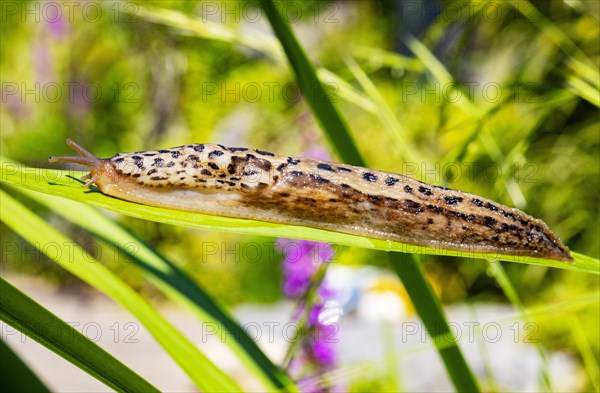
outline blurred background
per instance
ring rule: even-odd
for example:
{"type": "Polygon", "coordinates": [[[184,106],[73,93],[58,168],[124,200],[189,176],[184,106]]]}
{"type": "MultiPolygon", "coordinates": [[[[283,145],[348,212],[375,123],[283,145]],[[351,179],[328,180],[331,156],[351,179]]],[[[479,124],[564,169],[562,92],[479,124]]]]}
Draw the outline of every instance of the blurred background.
{"type": "MultiPolygon", "coordinates": [[[[598,259],[600,239],[598,219],[600,171],[598,105],[600,2],[577,0],[485,2],[400,0],[396,1],[282,1],[278,3],[314,64],[370,167],[405,174],[427,182],[479,194],[543,219],[575,251],[598,259]]],[[[70,137],[98,156],[206,142],[263,149],[285,155],[337,158],[308,107],[265,17],[255,3],[231,1],[66,2],[8,1],[1,3],[1,154],[30,166],[60,168],[47,163],[47,156],[71,154],[64,141],[70,137]]],[[[559,310],[552,305],[598,292],[599,276],[508,262],[502,265],[526,309],[540,311],[525,319],[505,295],[486,261],[451,257],[419,256],[432,283],[463,337],[460,342],[486,390],[546,390],[540,375],[549,372],[555,390],[585,391],[598,389],[597,365],[600,341],[598,304],[559,310]],[[492,322],[499,325],[503,341],[490,339],[483,327],[492,322]],[[468,325],[479,322],[474,341],[465,340],[468,325]]],[[[400,282],[389,272],[387,253],[337,246],[326,278],[337,304],[332,313],[340,324],[335,363],[320,378],[331,378],[330,389],[354,391],[439,390],[451,388],[429,339],[410,333],[419,323],[400,282]]],[[[285,295],[282,251],[275,246],[275,239],[195,230],[105,213],[183,269],[243,321],[281,321],[291,318],[293,304],[285,295]]],[[[84,323],[97,320],[104,329],[128,322],[114,306],[2,225],[1,275],[58,314],[84,323]],[[8,252],[7,244],[17,245],[18,253],[8,252]]],[[[164,300],[128,260],[116,260],[109,246],[9,190],[177,320],[180,327],[187,326],[186,314],[164,300]]],[[[147,337],[133,352],[143,354],[127,363],[136,371],[147,361],[150,375],[161,368],[160,354],[144,352],[152,345],[147,337]]],[[[78,386],[70,376],[49,384],[58,391],[99,389],[92,379],[79,371],[85,382],[78,386]]],[[[2,338],[34,361],[45,351],[6,333],[2,338]]],[[[176,372],[162,374],[164,390],[192,389],[176,372]]],[[[258,342],[279,363],[285,351],[284,343],[258,342]]],[[[39,365],[40,373],[51,381],[50,369],[39,365]]],[[[226,367],[234,361],[224,353],[220,364],[226,367]]],[[[111,353],[132,353],[126,346],[111,353]]]]}

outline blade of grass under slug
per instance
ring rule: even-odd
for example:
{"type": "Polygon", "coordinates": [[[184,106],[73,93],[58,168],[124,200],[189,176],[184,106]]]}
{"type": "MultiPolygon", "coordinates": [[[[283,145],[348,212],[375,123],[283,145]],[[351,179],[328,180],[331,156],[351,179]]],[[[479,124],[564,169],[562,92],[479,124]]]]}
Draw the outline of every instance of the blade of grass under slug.
{"type": "MultiPolygon", "coordinates": [[[[159,390],[89,339],[65,322],[6,281],[0,277],[0,320],[6,323],[38,342],[116,391],[128,391],[159,392],[159,390]]],[[[11,355],[3,353],[7,348],[0,351],[2,355],[2,386],[6,387],[11,381],[20,385],[2,391],[49,391],[45,387],[30,370],[26,370],[27,381],[20,381],[17,374],[4,375],[7,370],[15,371],[14,364],[5,357],[11,355]]],[[[4,341],[0,345],[5,346],[4,341]]]]}
{"type": "Polygon", "coordinates": [[[255,343],[222,306],[217,303],[209,294],[173,263],[149,248],[144,242],[137,238],[115,222],[106,217],[94,208],[83,204],[21,188],[15,187],[16,190],[53,210],[57,214],[72,222],[100,238],[125,254],[141,268],[147,279],[155,285],[169,297],[181,303],[192,310],[203,323],[210,322],[219,324],[220,328],[228,332],[232,339],[223,340],[255,374],[272,389],[280,389],[284,388],[288,391],[294,391],[293,383],[258,347],[255,343]],[[135,249],[126,246],[136,244],[135,249]]]}
{"type": "Polygon", "coordinates": [[[191,343],[188,339],[149,304],[146,300],[69,238],[58,231],[7,193],[0,189],[0,197],[2,201],[1,220],[16,233],[59,265],[96,289],[104,293],[119,303],[141,322],[155,339],[190,378],[198,388],[204,391],[239,391],[239,386],[191,343]],[[52,243],[52,247],[45,246],[52,243]]]}
{"type": "MultiPolygon", "coordinates": [[[[346,125],[323,90],[308,59],[302,50],[288,24],[279,13],[273,2],[266,0],[261,0],[260,4],[266,13],[276,34],[285,50],[291,65],[296,74],[299,85],[304,92],[311,92],[315,89],[320,92],[318,96],[325,101],[312,103],[311,105],[326,134],[345,162],[350,164],[364,166],[364,162],[358,150],[354,145],[346,125]]],[[[429,330],[433,331],[443,326],[444,333],[450,331],[440,304],[416,260],[403,254],[391,253],[392,266],[405,285],[419,315],[429,330]]],[[[451,380],[458,391],[467,391],[476,392],[480,391],[478,384],[456,343],[449,348],[437,350],[443,360],[451,380]]]]}
{"type": "Polygon", "coordinates": [[[19,164],[3,161],[0,156],[0,181],[10,185],[21,187],[51,195],[58,196],[133,217],[163,223],[207,230],[232,232],[246,234],[318,241],[363,248],[417,254],[425,254],[451,256],[459,256],[469,258],[490,258],[505,261],[558,268],[596,274],[600,274],[600,260],[574,252],[570,252],[575,261],[567,263],[549,259],[501,254],[488,254],[411,245],[406,243],[395,242],[300,226],[279,224],[253,220],[209,215],[143,205],[107,196],[93,189],[89,190],[81,186],[83,182],[76,179],[84,175],[84,172],[73,172],[25,167],[19,164]]]}

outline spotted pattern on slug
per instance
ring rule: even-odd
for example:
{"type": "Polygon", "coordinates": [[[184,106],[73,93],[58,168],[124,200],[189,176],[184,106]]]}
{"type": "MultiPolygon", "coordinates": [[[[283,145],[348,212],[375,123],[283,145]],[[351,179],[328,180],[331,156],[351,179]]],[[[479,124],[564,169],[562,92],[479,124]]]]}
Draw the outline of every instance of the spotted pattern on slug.
{"type": "Polygon", "coordinates": [[[67,141],[83,157],[55,157],[50,160],[79,163],[90,167],[89,184],[95,183],[103,193],[145,204],[183,210],[307,226],[414,244],[460,250],[535,256],[567,261],[572,260],[568,250],[545,223],[522,212],[472,194],[424,183],[402,175],[310,159],[279,156],[266,151],[210,144],[192,144],[154,151],[117,154],[107,159],[98,159],[73,142],[67,141]]]}

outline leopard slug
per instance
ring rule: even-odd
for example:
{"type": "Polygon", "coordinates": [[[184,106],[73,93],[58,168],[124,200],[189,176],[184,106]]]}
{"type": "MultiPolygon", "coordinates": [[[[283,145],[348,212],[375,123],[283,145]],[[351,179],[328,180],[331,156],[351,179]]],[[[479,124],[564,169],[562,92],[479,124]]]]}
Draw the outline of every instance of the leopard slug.
{"type": "Polygon", "coordinates": [[[48,161],[76,163],[90,168],[90,174],[84,176],[86,188],[94,183],[103,194],[143,204],[180,210],[312,227],[417,245],[464,251],[540,257],[563,261],[573,261],[567,248],[545,223],[520,211],[472,194],[424,183],[406,176],[354,166],[304,158],[280,156],[264,151],[238,147],[227,147],[215,144],[190,144],[162,150],[115,154],[112,158],[100,159],[69,139],[67,143],[81,156],[50,157],[48,161]]]}

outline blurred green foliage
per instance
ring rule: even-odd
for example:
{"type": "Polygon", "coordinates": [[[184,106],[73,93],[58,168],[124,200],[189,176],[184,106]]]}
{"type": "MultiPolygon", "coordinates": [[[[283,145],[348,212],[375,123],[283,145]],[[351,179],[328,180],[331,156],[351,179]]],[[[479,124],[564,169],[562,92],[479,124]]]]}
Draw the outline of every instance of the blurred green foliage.
{"type": "MultiPolygon", "coordinates": [[[[600,255],[599,197],[600,181],[600,132],[598,120],[598,67],[600,60],[599,1],[545,1],[496,3],[451,1],[434,3],[433,11],[414,11],[416,2],[280,2],[294,19],[292,25],[314,63],[335,73],[362,99],[375,104],[372,108],[347,101],[339,85],[333,84],[336,101],[370,167],[402,173],[433,183],[479,194],[522,209],[548,223],[574,251],[596,257],[600,255]]],[[[1,139],[2,154],[32,166],[47,167],[46,156],[69,152],[63,141],[69,136],[99,156],[200,142],[256,147],[295,156],[317,145],[327,146],[285,63],[262,40],[268,29],[265,16],[254,21],[257,10],[251,2],[191,1],[105,2],[99,15],[84,10],[83,3],[73,2],[72,17],[57,19],[39,2],[10,2],[16,9],[2,5],[0,72],[2,76],[1,139]],[[195,18],[207,31],[189,31],[164,18],[195,18]]],[[[279,257],[272,248],[273,239],[249,238],[227,234],[195,231],[115,216],[125,226],[181,266],[226,303],[275,301],[280,297],[279,257]]],[[[598,290],[597,276],[516,264],[504,266],[524,304],[549,304],[561,298],[598,290]]],[[[504,299],[482,262],[454,258],[426,257],[429,276],[449,285],[439,285],[443,301],[504,299]]],[[[39,255],[21,252],[14,255],[3,252],[2,268],[53,276],[65,284],[73,280],[39,255]]],[[[578,314],[596,354],[599,350],[597,310],[578,314]]],[[[385,261],[364,250],[343,252],[342,263],[385,265],[385,261]]],[[[557,347],[574,348],[568,325],[559,325],[548,333],[557,347]]],[[[108,264],[137,287],[150,292],[137,272],[129,264],[108,264]]],[[[2,243],[28,247],[2,225],[2,243]]],[[[93,240],[73,229],[71,236],[85,245],[93,240]]],[[[97,245],[95,256],[111,258],[106,245],[97,245]]],[[[63,230],[70,230],[63,220],[48,218],[63,230]]]]}

